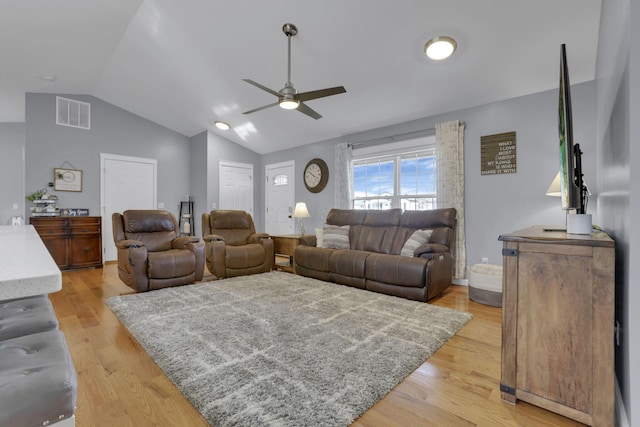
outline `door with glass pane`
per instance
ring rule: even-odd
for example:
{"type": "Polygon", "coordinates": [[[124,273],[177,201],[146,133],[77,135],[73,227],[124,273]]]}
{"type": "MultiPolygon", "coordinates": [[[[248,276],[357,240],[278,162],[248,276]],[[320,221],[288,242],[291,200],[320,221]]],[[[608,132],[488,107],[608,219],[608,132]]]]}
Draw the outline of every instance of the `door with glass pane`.
{"type": "Polygon", "coordinates": [[[266,232],[273,235],[292,234],[295,232],[294,227],[294,221],[291,215],[293,211],[295,196],[295,165],[294,161],[265,165],[266,177],[265,204],[266,232]]]}

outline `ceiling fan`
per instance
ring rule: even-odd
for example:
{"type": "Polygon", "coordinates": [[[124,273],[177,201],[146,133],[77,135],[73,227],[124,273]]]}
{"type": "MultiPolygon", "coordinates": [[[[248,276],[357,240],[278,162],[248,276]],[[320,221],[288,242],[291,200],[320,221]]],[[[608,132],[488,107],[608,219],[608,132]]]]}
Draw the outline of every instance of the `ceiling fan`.
{"type": "Polygon", "coordinates": [[[317,120],[323,117],[318,113],[303,102],[347,92],[343,86],[298,93],[291,82],[291,38],[297,34],[297,29],[295,25],[290,23],[285,23],[281,29],[287,37],[288,41],[288,70],[287,81],[284,88],[276,91],[266,87],[250,79],[243,79],[244,81],[269,93],[278,97],[277,102],[260,107],[245,112],[242,114],[250,114],[277,105],[284,109],[295,109],[317,120]]]}

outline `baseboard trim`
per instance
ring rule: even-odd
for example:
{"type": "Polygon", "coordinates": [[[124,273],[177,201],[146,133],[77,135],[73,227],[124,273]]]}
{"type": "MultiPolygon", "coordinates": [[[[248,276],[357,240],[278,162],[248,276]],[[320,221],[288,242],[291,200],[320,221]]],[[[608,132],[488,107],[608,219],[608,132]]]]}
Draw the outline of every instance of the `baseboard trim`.
{"type": "Polygon", "coordinates": [[[630,427],[629,420],[627,416],[617,378],[615,375],[615,425],[618,427],[630,427]]]}
{"type": "Polygon", "coordinates": [[[457,285],[468,286],[468,279],[452,279],[452,284],[457,285]]]}

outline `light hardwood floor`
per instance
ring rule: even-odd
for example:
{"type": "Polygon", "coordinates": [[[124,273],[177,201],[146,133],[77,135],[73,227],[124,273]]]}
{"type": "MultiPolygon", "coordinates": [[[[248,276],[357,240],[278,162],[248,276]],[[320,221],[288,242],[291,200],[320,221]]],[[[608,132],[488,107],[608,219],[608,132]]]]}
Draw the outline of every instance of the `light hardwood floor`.
{"type": "MultiPolygon", "coordinates": [[[[76,426],[207,426],[206,422],[173,385],[103,302],[111,296],[133,292],[118,279],[115,264],[109,263],[102,269],[63,272],[63,290],[50,296],[68,343],[78,376],[78,395],[76,426]]],[[[453,286],[431,304],[469,311],[475,317],[463,329],[391,392],[354,423],[354,427],[377,426],[576,426],[580,424],[523,402],[513,405],[501,401],[499,387],[501,331],[501,310],[469,301],[466,287],[453,286]]]]}

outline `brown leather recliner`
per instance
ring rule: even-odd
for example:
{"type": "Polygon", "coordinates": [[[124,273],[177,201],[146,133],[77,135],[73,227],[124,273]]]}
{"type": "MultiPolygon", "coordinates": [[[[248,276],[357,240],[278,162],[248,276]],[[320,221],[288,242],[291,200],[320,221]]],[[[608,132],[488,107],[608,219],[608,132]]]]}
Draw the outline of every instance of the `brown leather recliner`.
{"type": "Polygon", "coordinates": [[[215,210],[202,215],[202,221],[203,239],[206,245],[206,265],[210,272],[218,278],[222,278],[266,272],[271,271],[274,261],[274,247],[269,235],[265,233],[256,233],[254,223],[250,214],[244,211],[234,210],[215,210]]]}
{"type": "Polygon", "coordinates": [[[127,210],[121,214],[116,212],[112,216],[113,235],[118,255],[118,275],[123,282],[137,291],[145,291],[187,284],[202,280],[204,272],[205,244],[196,236],[180,236],[177,220],[172,213],[162,210],[127,210]]]}

